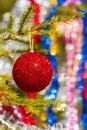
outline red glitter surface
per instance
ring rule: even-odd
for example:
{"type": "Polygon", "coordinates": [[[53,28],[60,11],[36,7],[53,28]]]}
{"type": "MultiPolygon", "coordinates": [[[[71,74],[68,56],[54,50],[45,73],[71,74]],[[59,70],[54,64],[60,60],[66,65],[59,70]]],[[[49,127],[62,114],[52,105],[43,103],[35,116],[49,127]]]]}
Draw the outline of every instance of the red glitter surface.
{"type": "Polygon", "coordinates": [[[29,92],[37,92],[42,90],[49,85],[50,82],[52,77],[52,67],[50,62],[47,57],[37,52],[28,52],[24,54],[19,57],[16,61],[13,67],[12,74],[13,74],[13,78],[18,87],[24,91],[29,92]]]}

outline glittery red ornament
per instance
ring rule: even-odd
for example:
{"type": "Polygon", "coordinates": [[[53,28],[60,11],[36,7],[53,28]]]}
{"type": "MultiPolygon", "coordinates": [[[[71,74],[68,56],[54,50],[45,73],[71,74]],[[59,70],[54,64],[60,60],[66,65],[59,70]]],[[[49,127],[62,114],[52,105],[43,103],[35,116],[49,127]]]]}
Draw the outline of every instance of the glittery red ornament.
{"type": "Polygon", "coordinates": [[[16,61],[13,67],[13,72],[12,70],[13,78],[15,82],[18,86],[18,87],[24,91],[29,92],[37,92],[42,90],[46,87],[47,87],[51,80],[52,76],[52,67],[50,62],[47,57],[37,52],[28,52],[24,54],[19,57],[16,61]]]}

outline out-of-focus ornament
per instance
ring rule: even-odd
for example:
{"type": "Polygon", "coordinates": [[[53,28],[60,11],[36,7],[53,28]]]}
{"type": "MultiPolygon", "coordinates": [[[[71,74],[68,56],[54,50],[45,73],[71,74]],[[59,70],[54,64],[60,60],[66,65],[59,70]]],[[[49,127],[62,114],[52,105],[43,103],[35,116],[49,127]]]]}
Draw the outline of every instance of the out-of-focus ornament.
{"type": "Polygon", "coordinates": [[[84,101],[86,101],[87,103],[87,81],[85,81],[82,91],[82,95],[84,99],[84,101]]]}
{"type": "Polygon", "coordinates": [[[57,0],[59,6],[62,6],[63,5],[65,0],[57,0]]]}
{"type": "Polygon", "coordinates": [[[50,48],[50,53],[51,55],[55,55],[59,52],[58,48],[58,44],[57,43],[53,43],[50,48]]]}
{"type": "Polygon", "coordinates": [[[47,120],[47,122],[51,125],[49,126],[53,126],[57,120],[58,118],[58,116],[54,115],[55,114],[51,111],[48,111],[47,120]]]}
{"type": "MultiPolygon", "coordinates": [[[[42,41],[41,43],[43,47],[49,51],[48,58],[49,58],[53,68],[53,74],[52,81],[50,85],[50,86],[46,92],[46,94],[45,98],[48,100],[55,100],[57,96],[58,92],[58,80],[56,75],[57,71],[57,63],[56,58],[55,56],[57,52],[56,49],[56,44],[52,43],[55,42],[54,38],[52,39],[51,37],[51,39],[46,35],[42,35],[42,41]]],[[[50,126],[54,125],[56,122],[58,118],[55,114],[52,109],[52,105],[51,108],[49,106],[47,110],[48,110],[48,113],[46,119],[46,120],[50,126]]],[[[52,1],[54,0],[52,0],[50,1],[52,6],[50,10],[49,11],[49,12],[45,18],[45,20],[50,20],[55,13],[56,15],[57,9],[58,4],[56,0],[52,1]]],[[[43,27],[44,31],[46,28],[46,30],[48,29],[49,31],[49,26],[47,26],[43,27]]]]}
{"type": "Polygon", "coordinates": [[[52,77],[52,67],[50,62],[47,57],[37,52],[27,52],[29,53],[25,53],[20,56],[16,61],[13,67],[12,74],[13,74],[13,78],[15,82],[18,86],[18,87],[24,91],[29,92],[37,92],[42,90],[49,85],[50,82],[52,77]]]}
{"type": "Polygon", "coordinates": [[[38,23],[39,23],[40,19],[40,7],[39,3],[38,3],[34,0],[29,0],[34,7],[35,9],[34,13],[34,17],[33,21],[32,21],[34,25],[38,23]]]}
{"type": "Polygon", "coordinates": [[[87,79],[87,72],[86,71],[82,73],[82,77],[83,79],[87,79]]]}
{"type": "Polygon", "coordinates": [[[46,121],[46,114],[48,113],[42,113],[40,119],[41,117],[41,121],[46,121]]]}
{"type": "Polygon", "coordinates": [[[86,124],[87,116],[87,25],[86,27],[87,23],[87,11],[85,10],[81,10],[82,14],[83,12],[83,18],[82,16],[83,22],[83,35],[84,33],[83,38],[83,43],[81,52],[81,56],[79,68],[78,73],[78,88],[81,93],[82,100],[80,101],[84,104],[82,104],[82,108],[81,121],[80,121],[82,126],[84,130],[87,130],[87,122],[86,124]]]}
{"type": "Polygon", "coordinates": [[[11,105],[7,106],[3,105],[3,110],[5,110],[11,115],[13,115],[13,117],[22,123],[24,123],[28,125],[35,125],[36,124],[36,120],[32,117],[30,113],[26,114],[26,108],[25,108],[21,106],[9,106],[11,105]]]}
{"type": "MultiPolygon", "coordinates": [[[[34,0],[29,0],[34,7],[35,11],[34,9],[34,17],[32,23],[34,25],[39,23],[40,21],[40,7],[39,3],[38,3],[34,0]]],[[[39,43],[41,39],[39,35],[36,35],[32,38],[34,39],[34,43],[39,43]]]]}
{"type": "Polygon", "coordinates": [[[57,1],[55,0],[50,0],[50,3],[53,5],[57,5],[57,1]]]}
{"type": "Polygon", "coordinates": [[[78,112],[76,107],[77,103],[77,93],[76,95],[77,91],[76,89],[77,85],[77,74],[79,67],[80,59],[79,55],[80,57],[82,42],[81,43],[82,39],[82,21],[83,20],[79,19],[78,20],[71,22],[71,28],[65,23],[64,27],[65,43],[66,52],[67,68],[67,78],[66,82],[67,92],[67,97],[69,109],[69,114],[68,119],[67,130],[71,130],[75,128],[77,125],[78,127],[78,112]],[[74,116],[76,118],[71,118],[74,116]],[[73,127],[72,125],[73,123],[73,127]]]}
{"type": "Polygon", "coordinates": [[[35,99],[37,95],[36,96],[36,92],[28,92],[27,95],[30,99],[31,98],[35,99]]]}
{"type": "Polygon", "coordinates": [[[23,117],[23,122],[26,124],[31,125],[35,125],[36,124],[36,120],[29,114],[26,114],[24,118],[23,117]]]}

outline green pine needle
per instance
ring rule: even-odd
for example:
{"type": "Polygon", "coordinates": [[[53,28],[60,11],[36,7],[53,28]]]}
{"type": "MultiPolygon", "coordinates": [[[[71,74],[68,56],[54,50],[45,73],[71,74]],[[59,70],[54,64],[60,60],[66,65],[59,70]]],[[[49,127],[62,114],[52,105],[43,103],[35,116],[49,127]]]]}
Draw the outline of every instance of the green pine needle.
{"type": "Polygon", "coordinates": [[[28,41],[25,38],[26,35],[28,38],[29,34],[29,29],[27,28],[31,28],[30,29],[32,36],[36,35],[40,35],[45,34],[49,36],[49,38],[51,34],[53,34],[57,36],[58,37],[59,37],[63,34],[62,33],[60,30],[56,30],[56,26],[59,24],[60,24],[64,22],[68,22],[70,20],[78,18],[82,16],[82,14],[80,13],[75,13],[68,15],[70,16],[65,16],[59,15],[57,14],[52,17],[53,18],[47,21],[45,21],[41,23],[39,23],[31,27],[29,27],[30,21],[31,23],[33,16],[34,18],[34,7],[30,5],[23,11],[23,12],[20,18],[18,23],[16,23],[16,28],[18,25],[18,30],[15,30],[15,17],[11,14],[9,15],[7,21],[6,19],[5,25],[1,26],[3,25],[0,25],[0,43],[7,42],[5,41],[12,40],[17,41],[21,43],[26,43],[27,45],[28,41]],[[49,30],[42,30],[43,25],[44,26],[49,26],[49,30]],[[20,40],[22,35],[22,38],[23,36],[22,40],[20,40]],[[39,31],[36,31],[37,30],[39,31]]]}
{"type": "Polygon", "coordinates": [[[22,14],[19,21],[19,25],[18,34],[20,34],[22,29],[27,22],[29,26],[29,21],[30,23],[34,15],[33,12],[34,14],[34,7],[29,5],[28,7],[27,5],[27,7],[22,14]]]}
{"type": "Polygon", "coordinates": [[[51,20],[46,21],[35,25],[31,28],[31,31],[36,31],[34,30],[40,29],[44,26],[50,26],[51,29],[55,24],[60,24],[64,22],[66,22],[70,20],[77,19],[75,18],[79,18],[83,15],[81,13],[77,13],[75,14],[71,14],[68,16],[58,15],[54,15],[51,20]]]}
{"type": "Polygon", "coordinates": [[[60,108],[62,107],[62,103],[59,101],[53,101],[55,100],[49,101],[44,99],[40,96],[39,96],[35,99],[28,98],[26,95],[27,94],[18,89],[13,87],[14,86],[8,85],[2,85],[4,86],[0,86],[0,98],[1,102],[5,105],[15,105],[19,106],[19,105],[23,106],[27,108],[27,112],[26,110],[27,113],[31,113],[39,116],[40,112],[46,108],[47,106],[52,105],[57,106],[55,107],[60,107],[60,108]]]}
{"type": "Polygon", "coordinates": [[[54,105],[54,107],[57,107],[62,108],[62,102],[58,101],[51,100],[49,101],[44,99],[43,96],[39,95],[38,95],[36,99],[32,99],[27,97],[25,92],[22,91],[16,87],[13,86],[15,85],[11,85],[12,83],[11,84],[12,80],[12,76],[10,75],[0,75],[0,101],[5,105],[15,105],[19,106],[20,105],[26,107],[27,109],[26,113],[31,113],[39,116],[39,115],[41,111],[46,109],[46,107],[50,105],[54,105]]]}
{"type": "Polygon", "coordinates": [[[6,27],[9,33],[12,33],[13,31],[14,19],[15,21],[14,15],[10,14],[9,13],[7,20],[5,22],[6,27]]]}

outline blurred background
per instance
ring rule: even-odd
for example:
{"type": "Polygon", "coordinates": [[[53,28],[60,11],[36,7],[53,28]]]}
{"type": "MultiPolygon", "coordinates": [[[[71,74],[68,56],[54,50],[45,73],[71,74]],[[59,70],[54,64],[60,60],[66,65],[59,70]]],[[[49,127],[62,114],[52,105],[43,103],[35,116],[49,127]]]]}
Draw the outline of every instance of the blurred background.
{"type": "MultiPolygon", "coordinates": [[[[26,0],[25,1],[23,0],[0,0],[0,21],[1,19],[3,14],[12,10],[12,9],[15,5],[16,2],[19,1],[21,2],[20,6],[24,7],[22,6],[25,5],[26,0]]],[[[84,4],[87,4],[87,0],[82,0],[83,5],[84,4]]]]}
{"type": "MultiPolygon", "coordinates": [[[[28,0],[0,0],[0,20],[2,23],[2,19],[6,17],[5,16],[10,12],[13,12],[15,14],[16,18],[17,19],[18,19],[20,15],[26,6],[29,2],[28,0]]],[[[66,96],[66,90],[64,89],[67,89],[63,87],[64,86],[65,86],[66,75],[65,70],[66,72],[65,68],[64,63],[60,69],[59,67],[59,78],[60,86],[61,86],[58,94],[58,98],[60,99],[64,99],[68,98],[66,96]],[[62,87],[64,88],[62,90],[62,87]]],[[[42,8],[41,19],[42,22],[43,20],[46,16],[48,12],[47,11],[49,7],[50,9],[51,3],[50,5],[50,0],[35,0],[38,1],[38,4],[39,2],[42,8]],[[46,2],[48,2],[48,6],[47,4],[46,2]]],[[[0,63],[0,73],[2,74],[11,73],[11,64],[5,59],[2,60],[1,58],[0,63]]],[[[64,51],[66,50],[62,49],[65,47],[63,46],[61,50],[64,50],[62,54],[62,61],[63,59],[65,54],[64,51]]],[[[82,0],[82,2],[81,0],[82,4],[87,4],[87,0],[82,0]]],[[[67,114],[66,112],[65,119],[64,118],[61,122],[65,123],[66,118],[67,114]]],[[[6,45],[9,45],[13,47],[13,43],[12,46],[10,42],[6,45]]],[[[74,129],[77,130],[83,130],[80,128],[78,129],[74,129]]],[[[5,47],[8,49],[8,46],[5,47]]],[[[55,130],[59,130],[57,129],[59,128],[55,129],[55,130]]],[[[24,128],[23,130],[25,130],[24,128]]],[[[61,130],[63,130],[62,128],[61,130]]]]}

